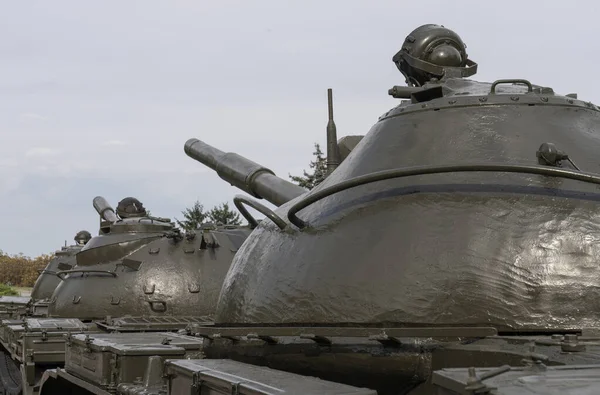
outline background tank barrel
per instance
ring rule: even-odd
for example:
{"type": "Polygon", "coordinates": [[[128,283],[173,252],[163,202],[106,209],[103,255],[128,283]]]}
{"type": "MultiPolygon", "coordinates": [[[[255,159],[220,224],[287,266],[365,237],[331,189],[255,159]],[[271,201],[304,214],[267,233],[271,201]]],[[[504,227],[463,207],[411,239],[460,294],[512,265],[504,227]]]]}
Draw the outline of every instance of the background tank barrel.
{"type": "Polygon", "coordinates": [[[278,177],[270,170],[258,164],[235,153],[225,153],[193,137],[185,143],[184,150],[187,155],[216,171],[220,177],[234,186],[257,198],[262,198],[275,205],[279,206],[307,192],[305,189],[278,177]]]}
{"type": "Polygon", "coordinates": [[[113,209],[104,197],[98,196],[93,199],[93,205],[95,209],[102,218],[108,222],[113,223],[117,221],[118,219],[113,209]]]}

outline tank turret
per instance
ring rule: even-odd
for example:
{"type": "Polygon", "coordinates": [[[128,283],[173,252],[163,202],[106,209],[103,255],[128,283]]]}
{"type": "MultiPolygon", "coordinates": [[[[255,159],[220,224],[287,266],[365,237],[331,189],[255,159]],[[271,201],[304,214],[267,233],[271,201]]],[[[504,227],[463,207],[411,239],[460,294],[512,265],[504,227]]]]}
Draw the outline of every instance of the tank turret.
{"type": "Polygon", "coordinates": [[[63,247],[55,252],[53,257],[44,269],[40,271],[40,274],[35,283],[31,293],[31,298],[34,305],[34,315],[42,315],[46,313],[47,304],[55,289],[61,281],[56,274],[57,272],[72,269],[75,265],[75,254],[80,251],[91,238],[90,232],[83,230],[77,233],[74,238],[75,244],[63,247]]]}
{"type": "Polygon", "coordinates": [[[103,221],[103,231],[88,242],[76,255],[76,264],[72,269],[60,271],[57,275],[62,281],[55,290],[48,309],[50,317],[73,318],[88,320],[108,317],[157,315],[180,316],[197,315],[212,319],[220,287],[234,254],[251,230],[243,227],[223,226],[183,233],[169,219],[148,216],[143,204],[136,198],[128,197],[120,201],[115,212],[103,197],[95,197],[92,204],[103,221]]]}
{"type": "MultiPolygon", "coordinates": [[[[295,189],[272,214],[284,224],[275,228],[270,221],[262,221],[240,249],[225,280],[217,308],[216,323],[225,326],[312,326],[353,325],[375,327],[460,327],[485,326],[504,333],[561,333],[600,326],[600,310],[596,309],[599,246],[594,235],[600,233],[599,199],[600,110],[597,106],[522,79],[504,79],[488,83],[465,79],[476,72],[476,63],[468,59],[463,42],[457,34],[439,25],[426,25],[410,33],[394,60],[410,86],[393,88],[390,93],[405,100],[385,114],[325,180],[307,194],[295,189]]],[[[220,174],[239,162],[237,154],[219,155],[218,166],[206,162],[220,174]]],[[[190,141],[210,152],[221,152],[191,139],[184,148],[190,157],[190,141]]],[[[232,183],[248,193],[255,192],[244,183],[232,183]]],[[[420,363],[416,354],[413,367],[420,363]]]]}

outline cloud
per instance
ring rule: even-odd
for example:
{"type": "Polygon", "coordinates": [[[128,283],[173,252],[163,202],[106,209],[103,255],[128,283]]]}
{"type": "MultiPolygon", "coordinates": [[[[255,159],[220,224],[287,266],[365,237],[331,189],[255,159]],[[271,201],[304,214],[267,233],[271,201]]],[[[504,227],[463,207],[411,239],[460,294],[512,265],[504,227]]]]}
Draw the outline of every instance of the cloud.
{"type": "Polygon", "coordinates": [[[0,157],[0,169],[5,168],[14,168],[18,166],[18,161],[12,158],[0,157]]]}
{"type": "Polygon", "coordinates": [[[19,115],[22,119],[26,119],[39,120],[44,121],[48,119],[48,118],[42,115],[35,113],[23,113],[19,115]]]}
{"type": "Polygon", "coordinates": [[[124,146],[130,144],[126,141],[120,140],[109,140],[102,143],[103,146],[124,146]]]}
{"type": "Polygon", "coordinates": [[[42,157],[53,156],[58,155],[59,151],[55,149],[47,147],[36,147],[29,149],[25,154],[26,157],[42,157]]]}
{"type": "Polygon", "coordinates": [[[144,2],[144,6],[112,0],[92,5],[75,2],[10,3],[11,18],[3,21],[2,31],[12,39],[0,43],[3,53],[0,76],[0,215],[3,219],[0,248],[32,255],[53,250],[82,227],[97,231],[97,215],[90,205],[94,195],[104,195],[113,205],[126,196],[138,196],[156,215],[173,216],[199,198],[207,207],[233,198],[240,191],[223,181],[214,171],[184,155],[183,144],[193,136],[226,152],[235,152],[271,169],[282,178],[308,170],[315,141],[325,150],[327,115],[326,88],[333,88],[338,137],[367,133],[381,115],[399,103],[387,94],[388,88],[405,80],[390,60],[410,31],[423,23],[442,23],[457,31],[468,44],[469,54],[481,65],[475,79],[488,81],[515,76],[552,86],[556,92],[576,92],[586,100],[595,100],[597,89],[585,79],[565,77],[562,63],[555,61],[557,47],[565,59],[576,59],[580,69],[595,69],[597,56],[587,50],[590,43],[572,38],[593,36],[597,31],[593,13],[582,13],[576,21],[563,18],[571,5],[563,2],[526,2],[531,11],[543,5],[549,12],[535,24],[528,24],[529,12],[515,14],[513,20],[488,18],[486,27],[480,23],[487,15],[504,11],[506,3],[469,2],[469,18],[461,8],[450,9],[440,0],[432,0],[429,12],[422,14],[419,2],[403,4],[392,0],[366,3],[355,0],[331,2],[309,1],[291,5],[273,0],[261,0],[262,6],[247,2],[144,2]],[[514,31],[536,45],[514,47],[514,42],[490,33],[497,30],[514,31]],[[410,25],[397,25],[398,14],[413,15],[410,25]],[[561,34],[551,29],[558,23],[570,34],[561,34]],[[37,29],[23,29],[24,20],[37,29]],[[110,18],[111,29],[103,28],[110,18]],[[232,3],[238,12],[231,13],[232,3]]]}
{"type": "Polygon", "coordinates": [[[3,174],[0,180],[0,195],[8,194],[16,190],[20,187],[21,183],[21,177],[9,174],[3,174]]]}

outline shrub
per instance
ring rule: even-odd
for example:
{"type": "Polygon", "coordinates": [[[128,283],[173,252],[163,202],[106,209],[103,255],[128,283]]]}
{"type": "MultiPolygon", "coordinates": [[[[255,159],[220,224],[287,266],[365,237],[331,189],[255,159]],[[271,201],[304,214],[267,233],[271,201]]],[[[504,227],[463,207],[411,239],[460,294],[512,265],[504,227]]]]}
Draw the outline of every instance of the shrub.
{"type": "Polygon", "coordinates": [[[33,258],[28,257],[22,254],[12,255],[6,254],[0,250],[0,283],[10,286],[31,287],[33,286],[39,274],[39,270],[44,269],[48,263],[53,257],[53,255],[46,254],[33,258]]]}

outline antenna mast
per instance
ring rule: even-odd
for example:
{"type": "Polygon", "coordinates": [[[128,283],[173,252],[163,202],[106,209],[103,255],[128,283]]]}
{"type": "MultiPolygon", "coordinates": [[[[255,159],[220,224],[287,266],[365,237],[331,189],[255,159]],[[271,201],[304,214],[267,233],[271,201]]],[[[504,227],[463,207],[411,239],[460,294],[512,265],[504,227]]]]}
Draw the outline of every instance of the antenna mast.
{"type": "Polygon", "coordinates": [[[337,135],[336,126],[333,117],[333,105],[332,90],[330,87],[328,90],[328,113],[329,117],[327,127],[327,176],[331,174],[340,164],[340,157],[339,148],[337,142],[337,135]]]}

